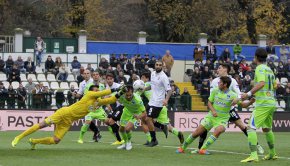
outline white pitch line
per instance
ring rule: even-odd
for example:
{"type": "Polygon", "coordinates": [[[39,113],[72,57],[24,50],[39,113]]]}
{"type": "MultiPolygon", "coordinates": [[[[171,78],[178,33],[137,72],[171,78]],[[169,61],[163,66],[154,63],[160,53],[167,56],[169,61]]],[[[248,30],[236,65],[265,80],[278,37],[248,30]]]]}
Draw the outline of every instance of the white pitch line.
{"type": "MultiPolygon", "coordinates": [[[[247,156],[250,155],[246,153],[234,152],[229,151],[215,150],[211,150],[213,149],[209,150],[209,151],[221,153],[232,154],[239,155],[243,155],[247,156]]],[[[158,145],[157,145],[158,147],[169,148],[173,149],[177,149],[179,147],[174,146],[158,145]]],[[[279,156],[278,158],[281,159],[285,159],[290,160],[290,158],[288,157],[283,157],[279,156]]],[[[114,142],[105,142],[101,141],[99,143],[111,144],[114,142]]],[[[139,146],[143,146],[145,145],[134,143],[131,144],[139,146]]],[[[92,143],[95,141],[84,141],[87,142],[92,143]]],[[[186,148],[189,149],[196,150],[196,148],[186,148]]],[[[77,140],[72,140],[73,142],[77,142],[77,140]]],[[[263,157],[265,155],[258,155],[263,157]]]]}

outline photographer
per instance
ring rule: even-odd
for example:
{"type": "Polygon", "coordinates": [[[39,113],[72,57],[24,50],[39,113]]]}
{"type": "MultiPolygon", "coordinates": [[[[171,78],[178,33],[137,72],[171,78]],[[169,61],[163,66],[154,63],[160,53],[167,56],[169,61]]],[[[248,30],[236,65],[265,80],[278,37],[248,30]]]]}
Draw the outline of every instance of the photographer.
{"type": "Polygon", "coordinates": [[[26,109],[26,103],[25,103],[27,95],[26,89],[24,88],[22,84],[19,84],[19,87],[17,89],[17,97],[18,95],[17,100],[18,109],[26,109]]]}
{"type": "Polygon", "coordinates": [[[77,100],[75,96],[75,95],[77,92],[77,91],[74,86],[75,85],[71,85],[69,92],[68,90],[67,98],[69,106],[75,103],[77,100]]]}

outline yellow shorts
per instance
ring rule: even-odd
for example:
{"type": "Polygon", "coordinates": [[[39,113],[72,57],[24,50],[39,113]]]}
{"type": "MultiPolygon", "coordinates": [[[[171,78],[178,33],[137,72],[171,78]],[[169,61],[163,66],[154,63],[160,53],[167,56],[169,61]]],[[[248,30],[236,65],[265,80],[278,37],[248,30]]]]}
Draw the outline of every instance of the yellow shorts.
{"type": "Polygon", "coordinates": [[[58,138],[58,139],[62,139],[67,132],[70,128],[73,121],[71,116],[70,116],[68,107],[64,107],[58,110],[52,115],[46,118],[45,121],[48,125],[55,124],[55,127],[54,136],[58,138]]]}

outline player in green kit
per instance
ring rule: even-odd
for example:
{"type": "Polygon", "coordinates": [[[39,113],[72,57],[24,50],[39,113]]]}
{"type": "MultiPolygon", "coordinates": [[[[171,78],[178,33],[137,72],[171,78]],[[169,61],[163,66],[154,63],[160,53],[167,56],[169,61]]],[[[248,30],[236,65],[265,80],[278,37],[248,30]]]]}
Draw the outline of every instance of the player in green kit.
{"type": "MultiPolygon", "coordinates": [[[[159,115],[155,121],[154,124],[155,127],[159,128],[164,132],[166,137],[167,137],[168,133],[168,131],[172,133],[178,137],[181,144],[183,144],[184,140],[184,138],[183,133],[179,131],[171,125],[167,114],[167,107],[165,106],[164,105],[159,115]]],[[[145,106],[147,105],[149,100],[150,100],[152,94],[151,90],[145,91],[144,92],[141,90],[137,90],[136,93],[143,97],[143,101],[145,106]]],[[[147,137],[147,140],[145,144],[143,145],[147,145],[151,142],[151,138],[148,127],[144,119],[142,119],[142,126],[143,130],[147,137]]],[[[145,84],[145,88],[149,86],[150,86],[150,73],[142,73],[141,75],[141,79],[145,84]]]]}
{"type": "Polygon", "coordinates": [[[117,148],[118,149],[123,149],[130,150],[132,149],[131,138],[131,132],[134,127],[134,125],[137,121],[138,120],[146,118],[146,112],[145,107],[141,98],[138,94],[133,93],[133,88],[132,86],[128,86],[127,85],[125,94],[124,94],[120,96],[117,94],[116,95],[109,98],[104,99],[100,99],[97,101],[100,105],[108,100],[113,100],[116,102],[118,98],[118,100],[124,107],[123,112],[120,119],[120,128],[119,130],[123,139],[126,142],[117,148]]]}
{"type": "MultiPolygon", "coordinates": [[[[237,98],[237,94],[234,92],[229,90],[229,87],[231,83],[231,78],[227,76],[221,76],[218,84],[218,88],[214,89],[211,93],[209,99],[208,106],[210,110],[208,114],[206,115],[204,119],[194,132],[191,134],[189,136],[185,141],[182,146],[177,149],[175,153],[183,153],[190,144],[205,131],[210,131],[214,127],[214,131],[212,135],[207,139],[205,144],[203,145],[199,151],[199,154],[206,154],[204,155],[211,154],[206,150],[210,147],[209,146],[213,144],[223,132],[225,132],[228,121],[230,114],[229,114],[233,100],[237,98]]],[[[251,102],[245,103],[241,103],[242,107],[246,107],[254,102],[253,99],[251,102]]]]}
{"type": "Polygon", "coordinates": [[[257,138],[256,129],[261,128],[265,134],[268,145],[270,150],[268,155],[266,155],[262,160],[274,160],[278,158],[275,151],[274,144],[275,139],[273,131],[272,132],[273,115],[276,109],[276,100],[274,96],[275,94],[276,83],[274,74],[272,70],[265,64],[267,58],[267,54],[266,50],[262,48],[258,48],[255,53],[254,61],[256,62],[257,66],[255,72],[255,76],[254,80],[256,85],[248,92],[242,94],[241,98],[246,99],[254,95],[256,100],[255,107],[254,111],[253,111],[249,122],[248,131],[248,140],[251,152],[251,156],[246,159],[240,162],[257,162],[259,161],[257,153],[257,138]]]}

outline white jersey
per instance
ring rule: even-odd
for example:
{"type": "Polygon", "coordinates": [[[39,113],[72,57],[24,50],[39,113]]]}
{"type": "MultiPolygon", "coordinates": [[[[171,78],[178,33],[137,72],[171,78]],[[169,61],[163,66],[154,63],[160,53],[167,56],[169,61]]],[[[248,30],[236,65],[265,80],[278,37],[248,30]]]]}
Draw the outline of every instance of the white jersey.
{"type": "MultiPolygon", "coordinates": [[[[113,82],[112,86],[108,86],[110,85],[106,84],[106,89],[116,89],[120,87],[121,85],[121,84],[114,82],[113,82]]],[[[117,107],[121,104],[117,101],[117,103],[116,101],[117,107]]],[[[114,92],[113,94],[115,94],[114,92]]],[[[109,96],[111,96],[110,94],[109,96]]]]}
{"type": "Polygon", "coordinates": [[[151,73],[151,85],[152,95],[150,100],[149,101],[149,105],[152,106],[159,107],[163,107],[163,101],[165,98],[166,92],[170,90],[171,90],[170,83],[169,84],[169,79],[166,74],[162,71],[159,73],[158,73],[155,71],[151,73]]]}
{"type": "Polygon", "coordinates": [[[80,83],[78,92],[77,93],[81,95],[85,94],[84,93],[85,88],[88,83],[92,83],[93,81],[93,80],[91,77],[88,81],[84,80],[80,83]]]}
{"type": "MultiPolygon", "coordinates": [[[[231,83],[229,89],[230,90],[234,92],[238,95],[238,98],[242,97],[241,96],[241,92],[239,88],[239,86],[236,80],[233,78],[229,76],[231,79],[231,83]]],[[[218,78],[215,78],[212,82],[210,86],[210,91],[211,93],[213,89],[218,88],[218,84],[220,80],[220,77],[216,77],[218,78]]]]}

